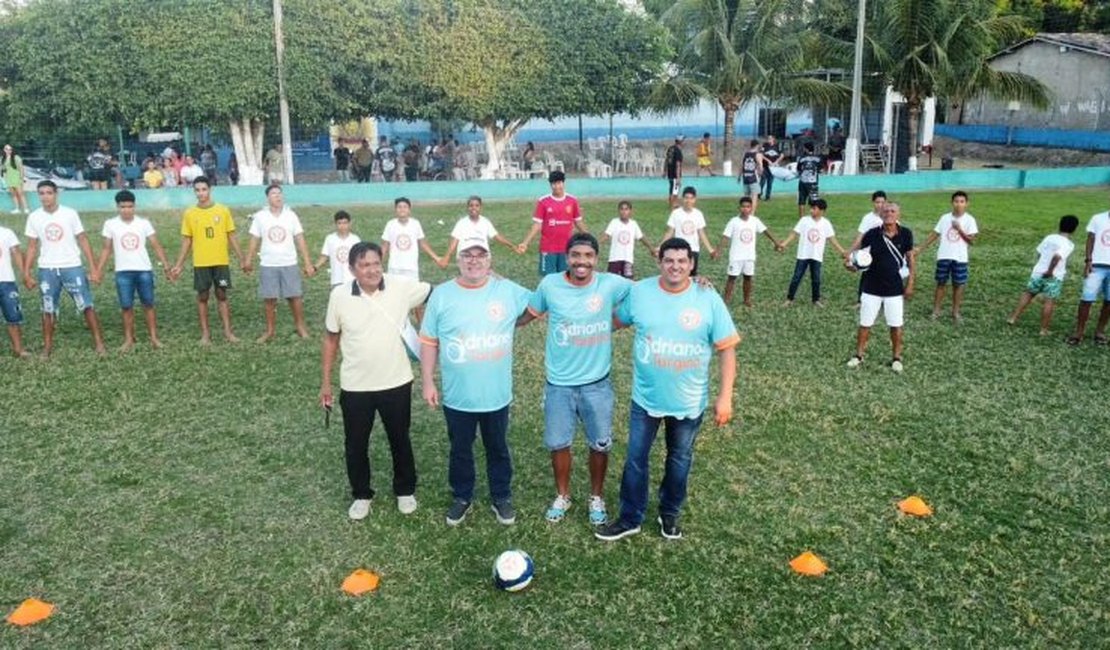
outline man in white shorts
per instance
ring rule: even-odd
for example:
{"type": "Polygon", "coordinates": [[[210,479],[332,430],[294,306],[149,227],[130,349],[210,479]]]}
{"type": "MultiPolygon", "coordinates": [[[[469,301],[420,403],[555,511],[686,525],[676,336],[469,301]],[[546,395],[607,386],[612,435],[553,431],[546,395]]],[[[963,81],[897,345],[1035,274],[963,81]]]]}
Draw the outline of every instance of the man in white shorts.
{"type": "Polygon", "coordinates": [[[1067,340],[1068,345],[1077,345],[1082,341],[1093,303],[1101,297],[1103,301],[1096,326],[1094,337],[1095,344],[1103,345],[1107,343],[1106,331],[1110,318],[1110,211],[1093,215],[1086,228],[1087,236],[1084,261],[1082,294],[1078,308],[1075,331],[1067,340]]]}
{"type": "Polygon", "coordinates": [[[870,252],[872,262],[864,271],[860,301],[860,322],[857,334],[857,347],[855,355],[848,361],[848,368],[858,367],[862,362],[872,327],[881,308],[890,331],[892,350],[891,370],[902,373],[903,325],[904,299],[912,297],[916,265],[913,249],[913,235],[910,229],[900,225],[900,205],[891,201],[883,206],[881,227],[873,228],[863,235],[858,246],[854,246],[850,249],[846,265],[850,270],[856,268],[852,263],[852,256],[857,250],[870,252]]]}

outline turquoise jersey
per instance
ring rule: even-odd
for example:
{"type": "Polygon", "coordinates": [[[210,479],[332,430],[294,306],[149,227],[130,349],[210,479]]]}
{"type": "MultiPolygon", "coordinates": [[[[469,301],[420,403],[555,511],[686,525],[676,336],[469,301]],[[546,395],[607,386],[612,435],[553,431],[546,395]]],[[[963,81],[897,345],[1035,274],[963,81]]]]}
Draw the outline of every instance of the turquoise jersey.
{"type": "Polygon", "coordinates": [[[657,276],[636,282],[625,301],[618,306],[617,316],[622,323],[635,327],[632,398],[653,417],[693,418],[703,414],[708,402],[710,362],[715,351],[735,346],[739,341],[737,330],[725,304],[716,291],[699,287],[692,283],[679,293],[664,291],[657,276]]]}
{"type": "Polygon", "coordinates": [[[610,373],[612,356],[612,320],[615,307],[626,297],[632,285],[631,281],[611,273],[596,273],[589,285],[579,286],[572,284],[565,273],[547,275],[541,280],[528,305],[529,311],[537,317],[546,314],[548,319],[545,352],[545,368],[548,383],[560,386],[580,386],[601,380],[610,373]]]}
{"type": "Polygon", "coordinates": [[[437,345],[442,381],[441,402],[454,410],[470,412],[490,412],[504,407],[512,402],[512,347],[516,321],[527,305],[531,292],[509,280],[491,277],[482,287],[467,288],[453,280],[435,287],[428,302],[420,332],[421,340],[437,345]]]}

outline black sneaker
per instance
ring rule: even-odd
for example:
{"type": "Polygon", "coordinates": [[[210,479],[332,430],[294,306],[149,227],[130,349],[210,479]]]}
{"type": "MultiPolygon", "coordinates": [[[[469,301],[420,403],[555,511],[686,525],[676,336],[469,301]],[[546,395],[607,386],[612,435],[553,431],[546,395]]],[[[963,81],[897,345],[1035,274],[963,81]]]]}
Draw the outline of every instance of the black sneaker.
{"type": "Polygon", "coordinates": [[[640,525],[633,525],[619,519],[611,523],[606,524],[596,529],[595,534],[596,538],[603,541],[615,541],[633,535],[638,534],[641,530],[640,525]]]}
{"type": "Polygon", "coordinates": [[[471,508],[471,502],[458,499],[456,499],[448,509],[446,515],[446,522],[448,526],[456,526],[464,520],[471,508]]]}
{"type": "Polygon", "coordinates": [[[660,515],[657,520],[660,526],[661,535],[665,538],[671,540],[677,540],[682,538],[682,533],[681,529],[678,525],[678,517],[675,515],[660,515]]]}
{"type": "Polygon", "coordinates": [[[505,525],[511,525],[515,523],[515,511],[512,504],[511,499],[507,499],[493,503],[491,507],[499,523],[505,525]]]}

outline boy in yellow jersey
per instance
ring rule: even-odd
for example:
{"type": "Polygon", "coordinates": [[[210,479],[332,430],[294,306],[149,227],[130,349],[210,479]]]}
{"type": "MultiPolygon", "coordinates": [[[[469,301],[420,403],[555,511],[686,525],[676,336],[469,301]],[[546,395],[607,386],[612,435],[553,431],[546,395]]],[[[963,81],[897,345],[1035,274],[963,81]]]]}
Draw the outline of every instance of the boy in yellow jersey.
{"type": "Polygon", "coordinates": [[[212,202],[208,177],[201,176],[193,181],[194,192],[197,198],[197,205],[186,209],[183,215],[181,230],[183,245],[172,271],[174,280],[180,276],[185,257],[193,249],[194,287],[197,293],[197,306],[201,332],[200,345],[209,345],[211,340],[208,319],[208,303],[210,290],[214,285],[218,312],[221,319],[226,340],[232,343],[239,341],[232,331],[227,291],[231,286],[229,266],[229,246],[234,252],[241,265],[244,258],[235,236],[235,225],[230,211],[226,206],[212,202]]]}

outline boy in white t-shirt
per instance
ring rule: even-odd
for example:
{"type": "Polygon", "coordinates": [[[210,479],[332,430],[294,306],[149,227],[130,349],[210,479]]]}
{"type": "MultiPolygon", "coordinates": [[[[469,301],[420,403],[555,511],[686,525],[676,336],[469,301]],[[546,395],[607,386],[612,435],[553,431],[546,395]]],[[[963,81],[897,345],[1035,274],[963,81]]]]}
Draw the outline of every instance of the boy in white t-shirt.
{"type": "Polygon", "coordinates": [[[727,244],[729,252],[724,302],[730,303],[738,275],[743,277],[742,290],[744,307],[752,307],[751,299],[756,259],[756,240],[759,234],[763,234],[773,242],[775,249],[779,250],[781,244],[770,232],[762,221],[754,213],[754,205],[752,197],[744,196],[739,199],[739,214],[731,218],[724,230],[718,248],[723,249],[727,244]]]}
{"type": "Polygon", "coordinates": [[[963,320],[960,311],[968,278],[968,248],[975,243],[978,232],[977,223],[974,217],[966,212],[969,200],[966,191],[956,191],[951,196],[952,211],[941,216],[934,230],[916,252],[918,254],[940,238],[941,242],[938,249],[935,279],[937,284],[934,296],[934,303],[932,316],[934,320],[939,317],[946,290],[946,286],[950,278],[953,285],[952,310],[954,322],[959,323],[963,320]]]}
{"type": "Polygon", "coordinates": [[[1038,294],[1044,294],[1044,304],[1042,310],[1040,336],[1047,336],[1056,301],[1060,296],[1063,280],[1066,274],[1066,260],[1075,248],[1071,239],[1080,222],[1075,215],[1064,215],[1059,222],[1059,232],[1045,237],[1037,247],[1038,259],[1032,271],[1031,276],[1015,310],[1007,321],[1010,325],[1014,325],[1020,316],[1038,294]]]}
{"type": "Polygon", "coordinates": [[[1099,345],[1107,344],[1106,330],[1110,320],[1110,210],[1093,215],[1088,223],[1083,272],[1083,283],[1074,332],[1066,341],[1070,345],[1077,345],[1083,340],[1092,305],[1101,298],[1102,305],[1098,318],[1094,335],[1094,344],[1099,345]]]}
{"type": "Polygon", "coordinates": [[[143,309],[151,346],[157,349],[163,347],[157,335],[154,294],[154,278],[153,267],[145,244],[149,242],[168,278],[171,267],[150,221],[135,214],[135,195],[126,189],[115,194],[118,215],[106,221],[102,229],[104,243],[99,259],[96,263],[96,273],[102,277],[109,257],[114,254],[115,260],[114,266],[117,295],[122,313],[124,341],[119,350],[126,352],[133,348],[136,341],[133,302],[137,292],[143,309]]]}
{"type": "Polygon", "coordinates": [[[789,286],[785,306],[792,306],[799,285],[807,269],[810,270],[812,300],[815,307],[823,307],[821,300],[821,275],[825,243],[830,240],[842,257],[846,255],[846,251],[837,240],[831,223],[825,216],[827,202],[821,198],[810,200],[810,216],[802,217],[787,238],[780,243],[779,249],[783,250],[797,237],[799,242],[797,249],[795,269],[789,286]]]}
{"type": "Polygon", "coordinates": [[[437,265],[441,265],[441,259],[428,244],[420,222],[411,216],[411,201],[405,197],[396,198],[394,205],[395,217],[387,222],[381,237],[382,256],[386,264],[386,272],[393,275],[402,275],[419,281],[419,253],[422,249],[437,265]]]}
{"type": "Polygon", "coordinates": [[[22,347],[21,328],[23,320],[19,290],[16,282],[15,269],[23,270],[24,258],[17,235],[10,229],[0,226],[0,310],[6,323],[13,354],[19,358],[26,358],[31,355],[22,347]]]}
{"type": "Polygon", "coordinates": [[[477,239],[485,240],[488,246],[491,239],[497,241],[517,254],[523,254],[516,245],[500,234],[489,219],[481,215],[482,199],[474,194],[467,199],[467,216],[459,219],[452,230],[448,248],[444,255],[440,258],[439,265],[441,269],[446,269],[457,249],[459,242],[477,239]]]}
{"type": "Polygon", "coordinates": [[[647,240],[637,222],[632,218],[633,210],[631,202],[623,199],[618,205],[618,217],[611,220],[601,238],[601,244],[611,239],[607,270],[609,272],[629,279],[633,279],[634,251],[636,241],[642,242],[652,256],[656,253],[651,243],[647,240]]]}
{"type": "Polygon", "coordinates": [[[349,268],[348,255],[353,245],[361,241],[360,237],[351,231],[351,216],[345,210],[339,210],[334,214],[335,231],[326,237],[315,265],[317,268],[322,267],[325,263],[329,265],[330,273],[330,285],[333,289],[337,285],[350,283],[354,279],[349,268]]]}
{"type": "Polygon", "coordinates": [[[717,252],[713,247],[706,233],[707,224],[703,214],[696,206],[696,188],[687,185],[682,192],[682,206],[673,210],[668,218],[666,231],[662,239],[664,241],[673,237],[678,237],[688,242],[691,248],[692,269],[691,278],[698,275],[698,262],[701,244],[704,244],[710,255],[715,260],[717,256],[717,252]]]}

